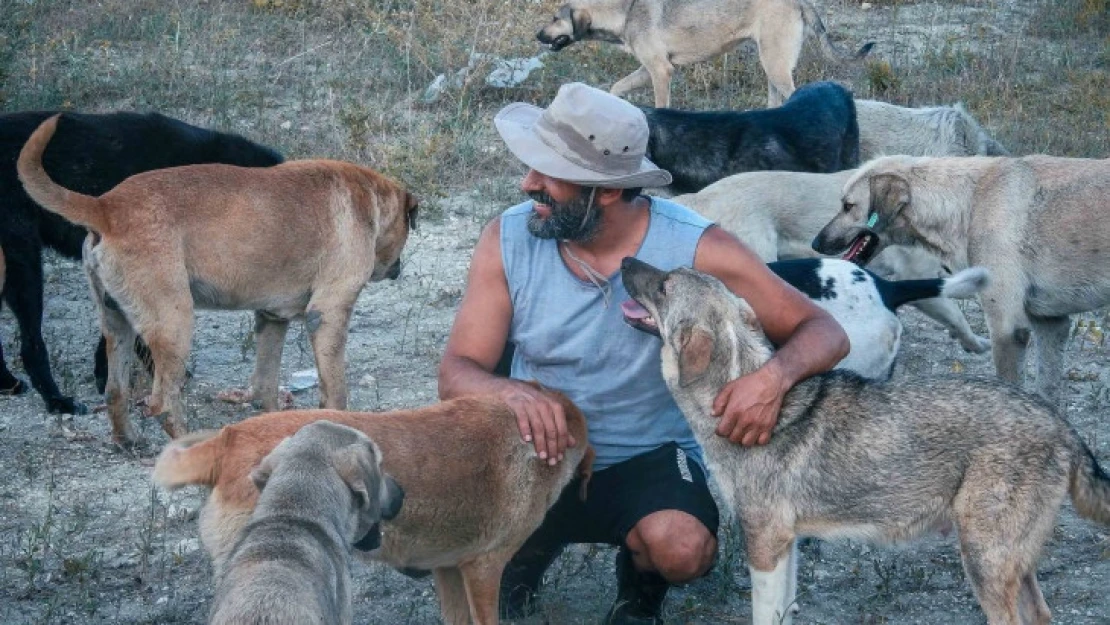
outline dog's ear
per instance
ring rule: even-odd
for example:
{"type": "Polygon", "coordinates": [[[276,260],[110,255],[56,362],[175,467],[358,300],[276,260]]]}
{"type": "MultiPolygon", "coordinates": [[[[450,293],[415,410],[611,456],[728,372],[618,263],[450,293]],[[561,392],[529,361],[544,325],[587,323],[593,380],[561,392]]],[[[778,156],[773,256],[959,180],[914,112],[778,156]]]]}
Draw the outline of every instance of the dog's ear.
{"type": "Polygon", "coordinates": [[[686,387],[696,382],[704,376],[712,359],[714,348],[714,340],[712,334],[692,323],[681,325],[679,336],[679,383],[681,387],[686,387]]]}
{"type": "Polygon", "coordinates": [[[337,472],[354,495],[357,507],[362,512],[373,511],[380,506],[380,483],[381,477],[376,461],[376,451],[372,442],[364,441],[347,446],[332,453],[332,460],[337,472]]]}
{"type": "Polygon", "coordinates": [[[577,41],[581,39],[587,35],[591,27],[592,21],[589,11],[586,9],[575,9],[568,6],[566,8],[569,14],[569,18],[573,28],[573,39],[577,41]]]}
{"type": "Polygon", "coordinates": [[[763,332],[761,324],[753,308],[742,298],[738,298],[737,306],[738,306],[740,320],[744,324],[752,331],[758,334],[762,334],[763,332]]]}
{"type": "Polygon", "coordinates": [[[405,194],[405,207],[408,226],[410,230],[416,230],[419,205],[418,200],[410,193],[406,191],[405,194]]]}
{"type": "Polygon", "coordinates": [[[906,179],[897,174],[885,173],[871,176],[869,180],[870,196],[870,208],[872,212],[877,213],[882,221],[890,222],[912,202],[910,184],[906,179]]]}

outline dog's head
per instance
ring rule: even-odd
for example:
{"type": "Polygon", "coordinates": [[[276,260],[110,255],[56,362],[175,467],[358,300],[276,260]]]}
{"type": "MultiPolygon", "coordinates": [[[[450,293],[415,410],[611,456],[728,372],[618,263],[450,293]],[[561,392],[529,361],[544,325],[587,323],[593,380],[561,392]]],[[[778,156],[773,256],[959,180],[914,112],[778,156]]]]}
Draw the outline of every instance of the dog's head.
{"type": "Polygon", "coordinates": [[[402,263],[400,257],[410,232],[416,229],[419,209],[418,200],[409,192],[398,186],[394,192],[394,198],[398,209],[392,218],[387,218],[390,213],[382,212],[383,221],[376,248],[376,261],[371,280],[376,281],[385,279],[396,280],[400,275],[402,263]]]}
{"type": "Polygon", "coordinates": [[[663,341],[664,376],[672,391],[702,382],[712,385],[715,392],[728,381],[757,368],[770,357],[770,348],[753,310],[744,300],[736,296],[716,278],[689,268],[679,268],[666,273],[634,258],[626,257],[622,262],[622,281],[632,300],[621,304],[625,319],[632,327],[661,337],[663,341]]]}
{"type": "Polygon", "coordinates": [[[812,244],[813,249],[824,254],[843,254],[843,258],[864,266],[884,248],[893,244],[915,244],[914,240],[906,234],[912,202],[911,186],[905,174],[898,168],[885,166],[882,160],[873,166],[863,169],[846,183],[842,196],[842,210],[816,236],[812,244]]]}
{"type": "Polygon", "coordinates": [[[353,518],[352,528],[353,544],[358,549],[369,551],[378,548],[381,542],[380,521],[393,519],[400,513],[405,494],[396,480],[381,470],[381,452],[377,445],[363,433],[350,427],[327,421],[316,421],[303,427],[272,450],[251,473],[251,479],[261,492],[278,472],[289,468],[294,480],[299,475],[319,475],[322,465],[327,465],[342,482],[349,493],[353,518]]]}
{"type": "Polygon", "coordinates": [[[558,51],[586,37],[590,29],[591,19],[588,10],[572,8],[569,4],[564,4],[556,13],[551,22],[546,25],[537,32],[536,37],[539,42],[549,46],[552,51],[558,51]]]}

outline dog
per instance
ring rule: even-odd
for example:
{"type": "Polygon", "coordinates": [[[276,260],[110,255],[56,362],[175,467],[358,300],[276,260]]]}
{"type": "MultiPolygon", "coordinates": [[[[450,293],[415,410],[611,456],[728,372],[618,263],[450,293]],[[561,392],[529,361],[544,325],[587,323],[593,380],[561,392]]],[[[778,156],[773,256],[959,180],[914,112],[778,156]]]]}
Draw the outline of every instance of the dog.
{"type": "Polygon", "coordinates": [[[209,617],[210,625],[315,625],[350,624],[352,620],[349,564],[352,546],[359,542],[376,548],[380,543],[380,521],[394,519],[401,510],[404,493],[394,479],[380,469],[381,453],[373,441],[360,431],[325,420],[308,424],[276,446],[251,473],[251,478],[260,493],[256,507],[229,556],[216,587],[209,617]]]}
{"type": "Polygon", "coordinates": [[[246,168],[223,165],[195,165],[154,171],[132,176],[99,198],[75,193],[53,182],[41,166],[42,154],[54,133],[58,118],[53,116],[31,135],[16,166],[27,193],[42,207],[90,230],[82,255],[108,344],[108,410],[115,442],[128,445],[137,439],[127,415],[131,348],[137,334],[148,344],[156,367],[149,414],[167,414],[161,426],[171,438],[185,432],[182,388],[191,341],[194,307],[255,311],[257,358],[249,395],[269,411],[277,408],[281,350],[290,319],[304,317],[320,374],[320,402],[323,407],[341,409],[346,407],[345,346],[348,319],[358,294],[368,281],[398,277],[399,257],[417,216],[417,200],[398,184],[369,169],[345,162],[318,160],[291,162],[267,168],[246,168]]]}
{"type": "Polygon", "coordinates": [[[1020,385],[1028,343],[1036,336],[1037,390],[1057,406],[1062,399],[1064,349],[1070,333],[1069,315],[1110,305],[1110,223],[1103,217],[1110,213],[1110,160],[1078,159],[1037,155],[1018,158],[994,157],[935,158],[894,156],[877,159],[862,167],[844,186],[841,211],[819,233],[812,244],[818,252],[833,253],[848,249],[848,255],[866,258],[890,245],[914,245],[927,250],[953,269],[979,264],[991,271],[992,283],[979,297],[989,329],[995,368],[1004,379],[1020,385]]]}
{"type": "Polygon", "coordinates": [[[648,159],[672,174],[673,182],[667,189],[675,194],[696,192],[727,176],[749,171],[768,170],[804,171],[826,173],[855,168],[859,163],[858,150],[859,136],[853,99],[850,92],[833,82],[816,82],[800,87],[782,106],[768,110],[694,112],[642,107],[649,125],[648,159]]]}
{"type": "Polygon", "coordinates": [[[405,489],[405,502],[399,516],[383,525],[381,549],[361,556],[377,559],[413,575],[418,571],[432,571],[445,623],[497,623],[499,583],[504,566],[542,522],[544,516],[577,472],[585,478],[579,495],[585,496],[594,453],[588,445],[585,417],[564,395],[546,390],[563,405],[569,434],[578,442],[558,465],[550,466],[536,456],[532,444],[522,441],[513,411],[497,396],[464,397],[416,409],[377,414],[320,410],[273,413],[249,418],[214,433],[191,435],[188,440],[170,442],[153,469],[155,481],[167,489],[195,483],[213,488],[200,515],[201,540],[219,571],[259,498],[250,478],[251,470],[279,441],[307,423],[324,419],[355,428],[369,436],[382,450],[382,467],[405,489]]]}
{"type": "Polygon", "coordinates": [[[751,308],[716,279],[686,268],[665,273],[628,257],[621,268],[626,289],[646,316],[629,320],[640,329],[660,335],[664,379],[700,443],[726,507],[735,512],[745,535],[752,582],[753,625],[791,624],[796,606],[797,537],[808,536],[882,542],[902,542],[954,524],[966,575],[990,625],[1047,624],[1051,615],[1035,579],[1039,550],[1052,533],[1059,508],[1068,494],[1080,515],[1110,527],[1110,480],[1075,430],[1045,402],[997,379],[957,376],[901,380],[897,384],[869,382],[847,372],[831,372],[804,380],[787,393],[769,444],[746,449],[714,434],[719,420],[710,413],[716,393],[728,381],[757,369],[772,353],[751,308]]]}
{"type": "Polygon", "coordinates": [[[537,32],[537,40],[556,52],[578,41],[595,40],[617,44],[641,63],[641,67],[612,86],[610,93],[621,96],[652,83],[655,107],[669,108],[671,79],[675,68],[707,60],[728,52],[747,40],[755,41],[768,83],[768,107],[777,107],[794,92],[793,73],[806,33],[815,33],[825,57],[840,64],[861,59],[869,53],[874,43],[868,43],[853,55],[840,51],[830,40],[822,20],[809,0],[694,0],[686,2],[672,2],[668,0],[573,0],[560,7],[552,20],[537,32]]]}
{"type": "Polygon", "coordinates": [[[836,368],[851,371],[869,379],[886,379],[890,377],[899,351],[903,327],[896,313],[900,306],[927,298],[946,300],[950,298],[969,298],[984,290],[989,283],[989,272],[979,267],[968,268],[948,278],[887,281],[849,261],[834,259],[809,258],[772,262],[767,265],[776,274],[834,317],[849,337],[851,348],[849,355],[838,364],[836,368]]]}
{"type": "MultiPolygon", "coordinates": [[[[819,257],[811,246],[813,238],[828,221],[840,211],[840,192],[855,170],[829,174],[782,172],[751,172],[727,177],[694,194],[675,197],[674,201],[692,208],[734,234],[766,262],[782,259],[819,257]]],[[[929,279],[949,275],[939,259],[925,250],[910,246],[890,246],[868,263],[868,269],[887,280],[929,279]]],[[[914,301],[909,304],[944,325],[964,350],[973,353],[983,353],[990,349],[990,340],[974,333],[962,312],[950,298],[941,297],[914,301]]]]}
{"type": "MultiPolygon", "coordinates": [[[[64,113],[58,125],[58,132],[43,156],[46,172],[66,188],[89,195],[100,195],[132,175],[150,170],[190,164],[219,162],[246,167],[268,167],[284,161],[280,153],[236,135],[204,129],[154,113],[121,112],[105,114],[64,113]]],[[[43,297],[42,253],[45,246],[71,259],[80,259],[86,229],[40,207],[24,191],[17,178],[15,163],[20,150],[34,130],[56,111],[10,113],[0,115],[0,197],[4,198],[0,212],[0,245],[7,251],[8,287],[3,296],[17,320],[20,330],[22,363],[33,387],[41,395],[50,413],[86,414],[87,406],[60,391],[51,374],[48,349],[42,335],[43,297]]],[[[27,384],[9,372],[0,349],[0,394],[19,394],[27,391],[27,384]]],[[[96,351],[98,391],[103,392],[106,373],[103,337],[96,351]]]]}
{"type": "Polygon", "coordinates": [[[1009,156],[1009,152],[998,142],[989,136],[974,118],[961,105],[909,108],[878,101],[856,99],[855,104],[859,130],[861,163],[885,155],[942,156],[1009,156]]]}

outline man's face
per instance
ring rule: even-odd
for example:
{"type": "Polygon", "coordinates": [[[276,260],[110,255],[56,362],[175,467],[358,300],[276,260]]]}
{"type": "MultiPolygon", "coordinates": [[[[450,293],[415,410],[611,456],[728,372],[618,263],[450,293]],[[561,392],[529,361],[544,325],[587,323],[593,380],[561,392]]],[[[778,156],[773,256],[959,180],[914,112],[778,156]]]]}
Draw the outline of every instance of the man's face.
{"type": "Polygon", "coordinates": [[[601,225],[601,213],[596,206],[591,206],[592,189],[550,177],[530,169],[522,182],[522,188],[534,202],[533,211],[529,218],[528,227],[531,234],[542,239],[554,239],[581,242],[589,241],[596,235],[601,225]]]}

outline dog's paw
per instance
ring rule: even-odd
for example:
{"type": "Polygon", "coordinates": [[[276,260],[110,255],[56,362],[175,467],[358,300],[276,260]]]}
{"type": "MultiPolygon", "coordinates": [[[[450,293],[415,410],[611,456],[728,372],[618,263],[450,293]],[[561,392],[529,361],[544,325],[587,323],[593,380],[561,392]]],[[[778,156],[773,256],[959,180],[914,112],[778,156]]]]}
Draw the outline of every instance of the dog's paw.
{"type": "Polygon", "coordinates": [[[69,397],[60,396],[46,399],[47,409],[49,413],[58,414],[66,414],[83,415],[88,413],[88,409],[86,405],[69,397]]]}
{"type": "Polygon", "coordinates": [[[961,346],[964,350],[970,353],[980,354],[989,352],[991,349],[991,343],[990,339],[974,335],[972,337],[960,340],[961,346]]]}

